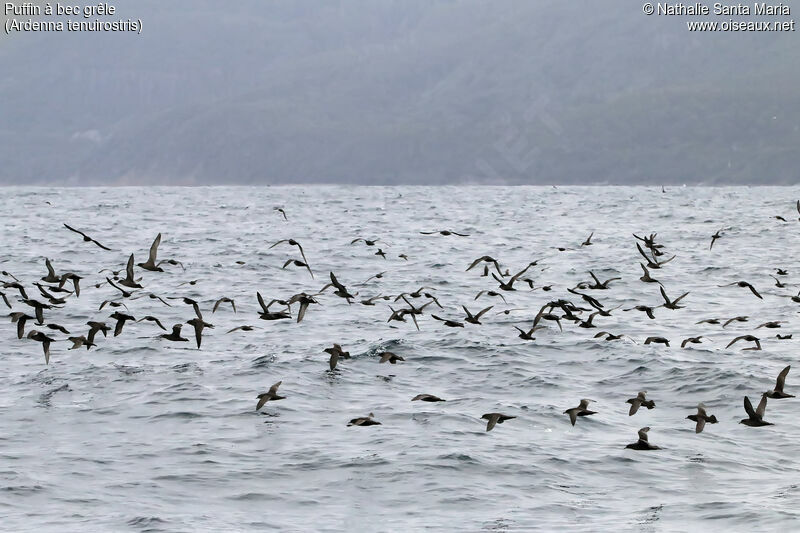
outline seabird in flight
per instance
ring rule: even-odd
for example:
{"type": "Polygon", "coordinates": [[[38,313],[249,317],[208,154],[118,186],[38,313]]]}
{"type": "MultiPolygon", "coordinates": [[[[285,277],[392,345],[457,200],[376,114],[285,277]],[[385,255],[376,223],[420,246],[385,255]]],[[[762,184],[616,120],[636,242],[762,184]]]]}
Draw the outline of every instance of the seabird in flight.
{"type": "Polygon", "coordinates": [[[764,299],[753,286],[749,283],[745,281],[739,281],[728,284],[724,285],[720,285],[717,287],[726,287],[735,285],[742,288],[748,288],[754,295],[760,299],[764,299]]]}
{"type": "Polygon", "coordinates": [[[270,249],[282,243],[287,243],[293,246],[297,246],[305,263],[308,264],[307,260],[302,247],[299,242],[293,239],[284,239],[278,241],[269,247],[270,249]]]}
{"type": "Polygon", "coordinates": [[[749,418],[742,419],[739,423],[752,427],[759,427],[773,424],[763,420],[767,403],[768,396],[764,393],[757,408],[754,410],[750,400],[746,395],[744,398],[744,408],[749,418]]]}
{"type": "Polygon", "coordinates": [[[728,348],[740,340],[756,343],[754,347],[745,348],[744,350],[762,350],[761,346],[760,341],[757,337],[747,334],[749,335],[745,335],[739,336],[733,339],[726,347],[726,349],[728,348]]]}
{"type": "Polygon", "coordinates": [[[646,345],[653,343],[658,344],[663,344],[667,346],[668,347],[670,346],[669,341],[669,340],[664,337],[656,336],[650,336],[652,337],[647,337],[644,342],[645,346],[646,345]]]}
{"type": "Polygon", "coordinates": [[[91,238],[84,233],[76,229],[71,227],[65,223],[63,225],[69,230],[79,234],[83,237],[84,242],[92,242],[101,248],[105,250],[110,251],[111,249],[103,245],[97,241],[91,238]]]}
{"type": "Polygon", "coordinates": [[[643,427],[638,432],[638,440],[636,443],[628,444],[625,449],[644,450],[657,450],[661,449],[657,446],[650,444],[648,440],[648,433],[651,427],[643,427]]]}
{"type": "Polygon", "coordinates": [[[215,313],[219,306],[223,303],[230,303],[235,314],[236,312],[236,308],[234,300],[230,298],[223,296],[223,297],[216,301],[214,305],[212,310],[212,314],[215,313]]]}
{"type": "Polygon", "coordinates": [[[640,391],[637,395],[637,397],[629,399],[625,402],[631,404],[629,411],[629,416],[634,415],[638,410],[640,406],[644,406],[649,410],[655,408],[655,402],[652,400],[647,400],[646,395],[646,391],[640,391]]]}
{"type": "Polygon", "coordinates": [[[366,417],[362,417],[351,419],[347,426],[364,426],[381,425],[381,423],[373,419],[375,414],[371,413],[366,417]]]}
{"type": "Polygon", "coordinates": [[[46,364],[49,364],[50,356],[50,343],[56,340],[37,330],[32,330],[28,333],[27,338],[28,338],[42,343],[46,364]]]}
{"type": "Polygon", "coordinates": [[[587,409],[589,403],[593,401],[589,399],[582,399],[577,407],[568,409],[564,411],[564,414],[568,414],[570,419],[571,424],[574,426],[578,417],[581,416],[581,417],[596,414],[596,412],[587,409]]]}
{"type": "Polygon", "coordinates": [[[465,322],[477,325],[481,325],[480,318],[487,312],[493,308],[493,306],[490,306],[483,309],[475,315],[470,312],[466,306],[462,305],[462,307],[466,314],[465,322]]]}
{"type": "Polygon", "coordinates": [[[716,424],[718,421],[715,415],[707,415],[705,406],[702,403],[697,405],[697,414],[692,414],[687,416],[686,418],[695,422],[696,422],[695,431],[697,433],[701,433],[706,423],[716,424]]]}
{"type": "Polygon", "coordinates": [[[391,364],[395,364],[399,361],[405,361],[404,358],[391,352],[386,351],[378,354],[380,358],[379,363],[384,363],[388,362],[391,364]]]}
{"type": "Polygon", "coordinates": [[[188,339],[181,336],[182,324],[174,324],[173,327],[172,332],[168,334],[161,334],[160,337],[170,341],[179,342],[188,342],[188,339]]]}
{"type": "Polygon", "coordinates": [[[269,400],[275,401],[287,398],[285,396],[281,396],[277,394],[278,387],[281,385],[282,381],[279,381],[270,387],[269,392],[262,393],[257,396],[258,402],[256,407],[256,411],[260,410],[269,400]]]}
{"type": "Polygon", "coordinates": [[[481,418],[487,420],[487,424],[486,431],[490,431],[494,428],[496,424],[505,422],[504,421],[516,418],[516,416],[505,415],[500,413],[487,413],[483,414],[481,418]]]}
{"type": "Polygon", "coordinates": [[[420,234],[426,235],[439,234],[443,236],[448,236],[453,235],[465,237],[470,236],[467,234],[459,233],[454,231],[446,230],[442,230],[438,231],[421,231],[420,234]]]}
{"type": "Polygon", "coordinates": [[[133,269],[134,263],[134,254],[131,254],[128,260],[126,267],[126,278],[119,281],[119,284],[131,288],[143,288],[134,278],[134,273],[133,269]]]}
{"type": "Polygon", "coordinates": [[[781,371],[777,378],[776,383],[774,389],[766,392],[763,394],[767,397],[775,399],[788,398],[792,398],[796,396],[785,393],[784,390],[785,380],[792,366],[788,365],[781,371]]]}
{"type": "Polygon", "coordinates": [[[683,340],[681,344],[681,348],[685,348],[685,346],[689,343],[697,344],[703,342],[700,340],[704,337],[702,336],[698,336],[694,337],[689,337],[683,340]]]}
{"type": "Polygon", "coordinates": [[[158,247],[161,241],[161,233],[159,233],[152,244],[149,251],[149,257],[147,261],[143,263],[139,263],[136,265],[145,270],[157,272],[163,272],[163,270],[156,264],[157,252],[158,247]]]}
{"type": "Polygon", "coordinates": [[[447,401],[434,395],[428,394],[422,393],[424,394],[419,394],[412,398],[411,401],[439,402],[447,401]]]}

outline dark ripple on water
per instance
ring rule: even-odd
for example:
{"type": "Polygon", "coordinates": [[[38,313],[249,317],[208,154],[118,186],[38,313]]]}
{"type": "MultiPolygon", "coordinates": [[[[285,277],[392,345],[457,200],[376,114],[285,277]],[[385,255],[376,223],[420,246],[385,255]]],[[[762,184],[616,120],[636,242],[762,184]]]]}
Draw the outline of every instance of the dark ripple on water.
{"type": "MultiPolygon", "coordinates": [[[[80,336],[89,320],[110,320],[99,304],[120,294],[109,287],[95,289],[101,267],[121,268],[132,251],[142,261],[156,233],[164,233],[158,257],[180,259],[188,270],[168,265],[163,275],[136,270],[149,293],[198,299],[206,320],[214,324],[197,350],[190,325],[183,326],[189,343],[169,343],[151,323],[128,323],[120,337],[98,337],[98,348],[67,351],[68,342],[53,343],[53,363],[44,369],[40,344],[18,339],[8,321],[0,403],[1,497],[5,529],[68,529],[156,531],[276,529],[283,530],[552,530],[558,528],[595,530],[790,529],[796,524],[799,428],[793,423],[794,400],[770,400],[765,418],[776,425],[758,429],[741,426],[743,395],[756,399],[795,356],[795,340],[779,341],[756,325],[768,320],[787,320],[779,332],[792,334],[799,321],[792,301],[800,232],[771,218],[777,212],[791,217],[798,192],[791,189],[719,189],[571,188],[291,188],[101,189],[47,191],[53,207],[41,203],[42,190],[8,189],[0,201],[0,217],[8,231],[1,265],[29,285],[45,274],[43,256],[51,257],[57,272],[74,271],[85,277],[81,297],[45,314],[80,336]],[[653,274],[673,297],[689,290],[684,310],[656,309],[656,320],[618,310],[610,317],[595,317],[596,329],[548,327],[532,343],[519,339],[513,325],[527,329],[539,307],[590,276],[623,277],[604,291],[586,291],[610,305],[661,304],[658,285],[643,284],[632,235],[655,233],[676,260],[653,274]],[[327,291],[301,322],[258,320],[255,291],[270,299],[319,290],[331,271],[361,298],[433,287],[444,308],[433,313],[462,321],[462,303],[473,311],[494,304],[480,326],[450,329],[431,319],[428,307],[417,331],[412,321],[385,323],[395,302],[376,301],[376,306],[349,305],[327,291]],[[497,289],[493,279],[465,266],[486,253],[514,272],[536,258],[541,262],[528,272],[537,287],[552,283],[553,291],[531,290],[522,282],[502,300],[473,299],[480,289],[497,289]],[[298,251],[275,240],[299,239],[314,270],[314,281],[302,269],[279,268],[298,251]],[[701,401],[721,420],[696,436],[688,416],[701,401]],[[597,414],[570,426],[564,411],[584,397],[595,399],[597,414]],[[660,452],[638,453],[623,449],[646,424],[660,452]],[[279,380],[286,399],[255,412],[255,396],[279,380]],[[763,352],[724,348],[734,336],[751,332],[762,337],[763,352]],[[626,400],[645,388],[658,406],[628,417],[626,400]],[[331,374],[324,349],[336,341],[354,355],[331,374]],[[84,229],[114,250],[107,253],[58,228],[62,222],[84,229]],[[487,433],[481,415],[494,410],[517,416],[487,433]],[[752,319],[723,329],[697,320],[745,315],[752,319]],[[752,282],[764,295],[763,301],[736,287],[716,287],[741,278],[752,282]],[[347,420],[372,412],[383,426],[346,428],[347,420]],[[386,350],[406,357],[406,363],[379,365],[377,355],[386,350]],[[465,231],[469,238],[418,235],[434,228],[465,231]],[[600,329],[634,338],[609,343],[591,338],[600,329]],[[236,299],[238,314],[225,305],[212,314],[213,301],[224,295],[236,299]],[[439,405],[409,400],[422,391],[448,399],[439,405]],[[651,334],[669,337],[672,348],[641,344],[651,334]],[[769,277],[778,267],[790,269],[782,290],[769,277]],[[680,339],[703,334],[703,343],[681,351],[680,339]],[[348,244],[355,237],[382,238],[375,247],[348,244]],[[710,234],[731,226],[709,253],[710,234]],[[287,208],[288,222],[271,209],[276,204],[287,208]],[[245,323],[255,331],[224,332],[245,323]],[[594,230],[591,248],[579,244],[594,230]],[[358,284],[383,270],[384,278],[358,284]],[[494,314],[508,308],[524,308],[508,315],[494,314]],[[388,259],[373,255],[380,246],[388,259]]],[[[193,318],[192,308],[174,299],[170,308],[148,298],[126,301],[131,315],[157,315],[167,327],[193,318]]]]}

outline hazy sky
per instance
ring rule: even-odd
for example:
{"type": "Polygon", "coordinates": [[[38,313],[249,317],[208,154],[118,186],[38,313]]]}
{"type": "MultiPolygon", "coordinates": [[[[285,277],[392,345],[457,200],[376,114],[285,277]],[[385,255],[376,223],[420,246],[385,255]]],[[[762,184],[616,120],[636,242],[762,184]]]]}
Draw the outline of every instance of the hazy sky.
{"type": "MultiPolygon", "coordinates": [[[[643,2],[426,0],[265,2],[246,1],[224,4],[207,0],[142,1],[118,3],[114,15],[42,16],[34,20],[141,24],[141,31],[102,31],[2,32],[0,39],[0,158],[0,183],[97,184],[310,183],[797,183],[800,139],[800,43],[797,31],[688,31],[688,21],[767,21],[789,23],[794,17],[644,15],[643,2]]],[[[32,16],[5,16],[22,23],[32,16]]]]}

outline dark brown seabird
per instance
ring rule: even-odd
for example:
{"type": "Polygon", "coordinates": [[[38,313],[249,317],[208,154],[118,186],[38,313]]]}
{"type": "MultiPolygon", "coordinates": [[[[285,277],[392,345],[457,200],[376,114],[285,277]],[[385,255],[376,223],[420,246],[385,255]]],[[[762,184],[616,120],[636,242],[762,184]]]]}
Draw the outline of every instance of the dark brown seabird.
{"type": "Polygon", "coordinates": [[[447,401],[434,395],[428,394],[422,393],[424,394],[419,394],[412,398],[411,401],[439,402],[447,401]]]}
{"type": "Polygon", "coordinates": [[[370,413],[367,417],[362,417],[351,419],[347,426],[364,426],[381,425],[381,423],[374,420],[374,414],[370,413]]]}
{"type": "Polygon", "coordinates": [[[89,237],[84,233],[76,229],[71,227],[65,223],[63,225],[69,230],[79,234],[83,237],[84,242],[92,242],[101,248],[105,250],[110,251],[111,249],[103,245],[94,239],[89,237]]]}
{"type": "Polygon", "coordinates": [[[764,393],[765,396],[773,399],[792,398],[796,396],[791,395],[784,392],[785,380],[791,368],[791,365],[788,365],[781,371],[777,378],[775,386],[773,390],[768,391],[764,393]]]}
{"type": "Polygon", "coordinates": [[[487,312],[493,308],[493,306],[486,307],[476,314],[474,316],[465,306],[461,305],[466,314],[465,322],[477,325],[481,325],[480,318],[487,312]]]}
{"type": "Polygon", "coordinates": [[[380,358],[379,363],[384,363],[388,362],[391,364],[395,364],[399,361],[405,361],[405,359],[398,355],[391,352],[386,351],[378,354],[380,358]]]}
{"type": "Polygon", "coordinates": [[[47,275],[41,278],[41,280],[47,283],[54,283],[59,282],[61,278],[57,276],[53,267],[49,259],[45,257],[45,264],[48,271],[47,275]]]}
{"type": "Polygon", "coordinates": [[[755,288],[754,286],[746,281],[739,281],[728,284],[722,285],[717,286],[720,287],[726,287],[735,285],[742,288],[748,288],[754,295],[760,299],[764,299],[755,288]]]}
{"type": "Polygon", "coordinates": [[[669,340],[663,337],[657,336],[650,336],[652,337],[647,337],[644,342],[645,346],[652,343],[661,344],[667,345],[665,346],[670,347],[669,340]]]}
{"type": "Polygon", "coordinates": [[[648,440],[648,433],[651,427],[643,427],[638,432],[638,440],[636,443],[628,444],[625,449],[644,450],[657,450],[661,449],[657,446],[650,444],[648,440]]]}
{"type": "Polygon", "coordinates": [[[188,339],[181,336],[182,324],[174,324],[172,330],[172,332],[168,334],[161,334],[160,337],[170,341],[177,342],[188,342],[188,339]]]}
{"type": "Polygon", "coordinates": [[[757,408],[754,411],[752,404],[747,396],[744,397],[744,407],[747,414],[748,418],[740,420],[740,423],[752,427],[760,427],[770,425],[774,425],[763,420],[767,403],[768,396],[764,394],[757,408]]]}
{"type": "Polygon", "coordinates": [[[695,431],[697,433],[701,433],[706,423],[716,424],[718,421],[715,415],[708,416],[704,405],[702,403],[697,405],[697,414],[688,415],[686,418],[695,422],[696,422],[695,431]]]}
{"type": "Polygon", "coordinates": [[[755,343],[755,346],[742,349],[745,350],[761,350],[762,348],[760,342],[758,338],[752,335],[743,335],[735,338],[726,346],[726,350],[728,348],[740,340],[742,340],[755,343]]]}
{"type": "Polygon", "coordinates": [[[646,400],[646,391],[640,391],[635,398],[629,399],[625,402],[631,404],[629,411],[629,416],[633,416],[638,410],[640,406],[644,406],[649,410],[655,408],[655,402],[652,400],[646,400]]]}
{"type": "Polygon", "coordinates": [[[258,400],[259,400],[256,407],[256,411],[260,410],[269,400],[275,401],[287,398],[285,396],[281,396],[277,394],[278,387],[281,385],[282,381],[279,381],[270,387],[267,393],[262,393],[257,396],[258,400]]]}
{"type": "Polygon", "coordinates": [[[33,317],[22,312],[13,312],[8,315],[11,319],[11,323],[17,323],[17,333],[18,339],[22,339],[24,335],[25,324],[27,320],[33,319],[33,317]]]}
{"type": "Polygon", "coordinates": [[[702,336],[698,336],[694,337],[689,337],[683,340],[681,344],[681,348],[685,348],[688,343],[690,343],[697,344],[703,342],[700,340],[704,337],[702,336]]]}
{"type": "Polygon", "coordinates": [[[46,364],[49,364],[50,356],[50,343],[56,340],[37,330],[31,330],[26,337],[28,338],[42,343],[46,364]]]}
{"type": "Polygon", "coordinates": [[[572,426],[574,426],[578,417],[580,417],[592,415],[597,413],[587,409],[589,403],[594,400],[588,399],[582,399],[577,407],[568,409],[564,411],[564,414],[568,414],[571,422],[572,426]]]}
{"type": "Polygon", "coordinates": [[[159,233],[152,244],[149,251],[149,256],[147,261],[143,263],[139,263],[136,265],[145,270],[157,272],[163,272],[163,269],[156,264],[157,252],[158,247],[161,241],[161,233],[159,233]]]}
{"type": "Polygon", "coordinates": [[[130,288],[138,289],[143,287],[134,279],[134,272],[133,268],[134,264],[134,254],[131,254],[126,265],[126,277],[118,282],[119,284],[130,288]]]}
{"type": "Polygon", "coordinates": [[[339,359],[342,358],[348,359],[351,357],[349,351],[344,351],[339,344],[335,343],[334,342],[333,347],[324,349],[326,353],[330,354],[329,365],[331,371],[333,371],[336,367],[339,359]]]}
{"type": "Polygon", "coordinates": [[[135,321],[136,319],[132,316],[128,314],[122,313],[118,311],[109,316],[110,318],[115,319],[116,323],[114,331],[114,337],[118,336],[122,331],[126,321],[135,321]]]}
{"type": "Polygon", "coordinates": [[[305,263],[308,263],[302,247],[299,242],[293,239],[284,239],[278,241],[269,247],[270,249],[282,243],[287,243],[293,246],[297,246],[305,263]]]}
{"type": "Polygon", "coordinates": [[[516,416],[505,415],[500,413],[487,413],[483,414],[481,418],[487,420],[486,432],[491,431],[498,423],[502,424],[504,421],[516,418],[516,416]]]}
{"type": "Polygon", "coordinates": [[[230,303],[235,314],[236,310],[235,301],[232,299],[224,296],[215,302],[215,303],[212,310],[212,314],[215,313],[219,306],[223,303],[230,303]]]}

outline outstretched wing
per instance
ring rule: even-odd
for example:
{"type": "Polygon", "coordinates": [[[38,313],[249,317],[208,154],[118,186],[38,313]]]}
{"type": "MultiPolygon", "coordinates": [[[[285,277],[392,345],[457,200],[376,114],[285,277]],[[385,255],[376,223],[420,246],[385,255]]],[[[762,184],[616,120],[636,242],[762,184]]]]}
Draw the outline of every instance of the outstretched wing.
{"type": "Polygon", "coordinates": [[[758,418],[754,409],[748,397],[746,395],[744,398],[744,408],[749,418],[758,418]]]}
{"type": "Polygon", "coordinates": [[[787,365],[780,373],[777,378],[775,389],[776,392],[783,392],[784,387],[786,378],[790,370],[791,365],[787,365]]]}
{"type": "Polygon", "coordinates": [[[282,381],[279,381],[270,387],[269,392],[270,395],[273,395],[277,393],[277,390],[280,385],[281,385],[282,381]]]}
{"type": "Polygon", "coordinates": [[[764,299],[752,285],[748,283],[747,285],[751,292],[760,299],[764,299]]]}
{"type": "Polygon", "coordinates": [[[127,280],[132,281],[133,281],[134,277],[133,267],[134,263],[134,255],[133,252],[130,256],[128,261],[126,267],[127,280]]]}
{"type": "Polygon", "coordinates": [[[258,301],[264,312],[265,313],[269,312],[268,311],[267,307],[261,295],[260,296],[260,292],[257,292],[257,297],[258,301]]]}
{"type": "Polygon", "coordinates": [[[152,244],[149,251],[149,263],[154,264],[156,260],[158,247],[161,241],[161,233],[159,233],[152,244]]]}
{"type": "Polygon", "coordinates": [[[300,243],[296,243],[297,246],[300,252],[302,257],[303,257],[303,261],[307,264],[308,264],[308,262],[303,249],[300,243]]]}
{"type": "Polygon", "coordinates": [[[767,403],[767,396],[763,395],[761,400],[755,412],[759,419],[763,418],[765,411],[767,403]]]}
{"type": "Polygon", "coordinates": [[[200,348],[202,340],[202,319],[201,319],[194,322],[194,328],[196,341],[198,349],[200,348]]]}
{"type": "Polygon", "coordinates": [[[515,281],[529,269],[532,265],[530,264],[523,269],[511,277],[510,282],[514,282],[515,281]]]}
{"type": "Polygon", "coordinates": [[[667,305],[668,305],[671,303],[663,287],[664,286],[660,287],[660,292],[667,305]]]}
{"type": "Polygon", "coordinates": [[[482,310],[476,315],[475,316],[476,319],[481,319],[479,318],[494,307],[492,306],[488,306],[490,307],[485,308],[482,310]]]}
{"type": "Polygon", "coordinates": [[[259,400],[256,407],[256,410],[260,410],[265,404],[268,400],[269,398],[269,394],[262,394],[258,396],[259,400]]]}
{"type": "Polygon", "coordinates": [[[636,243],[637,249],[644,259],[648,261],[648,263],[652,263],[654,261],[653,260],[649,258],[641,247],[638,243],[636,243]]]}
{"type": "Polygon", "coordinates": [[[686,296],[690,293],[688,292],[686,292],[679,297],[672,301],[674,302],[671,303],[676,304],[686,296]]]}
{"type": "Polygon", "coordinates": [[[575,425],[577,418],[577,414],[578,410],[573,408],[573,409],[568,410],[567,413],[569,416],[571,424],[573,427],[575,425]]]}
{"type": "Polygon", "coordinates": [[[69,230],[79,234],[84,237],[86,237],[86,235],[82,232],[74,228],[73,228],[65,223],[63,225],[69,230]]]}
{"type": "Polygon", "coordinates": [[[725,347],[728,348],[740,340],[744,339],[744,336],[740,336],[735,338],[725,347]]]}
{"type": "Polygon", "coordinates": [[[698,413],[697,418],[696,428],[695,429],[696,433],[698,433],[702,432],[706,422],[704,417],[703,414],[698,413]]]}
{"type": "Polygon", "coordinates": [[[470,264],[466,270],[467,271],[471,270],[473,268],[478,264],[481,262],[486,260],[486,256],[484,256],[477,259],[476,259],[470,264]]]}
{"type": "Polygon", "coordinates": [[[297,319],[297,323],[300,323],[303,319],[306,311],[309,304],[307,301],[303,300],[304,301],[300,302],[300,307],[298,313],[297,319]]]}

